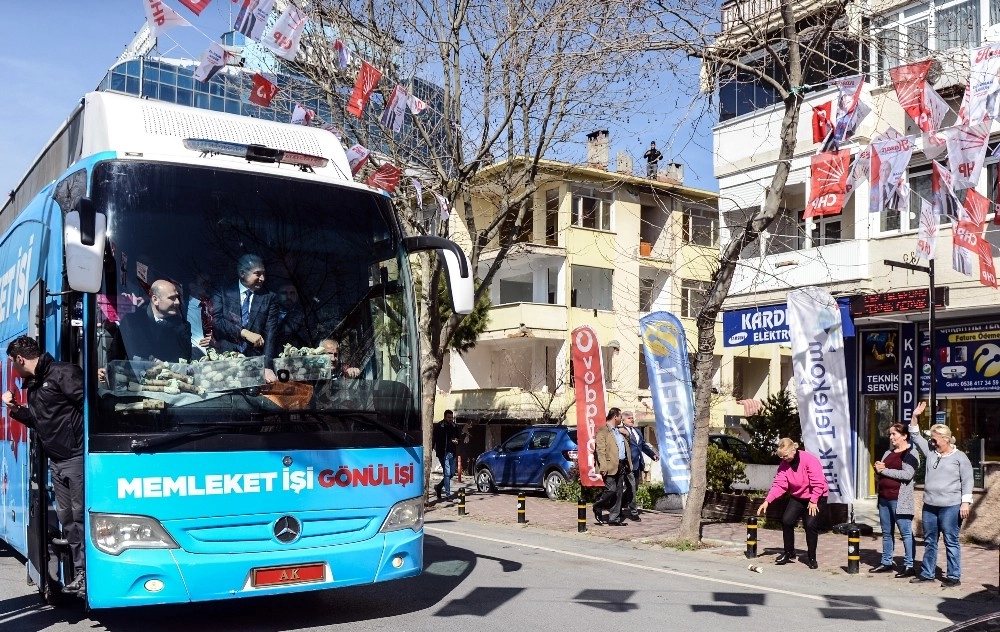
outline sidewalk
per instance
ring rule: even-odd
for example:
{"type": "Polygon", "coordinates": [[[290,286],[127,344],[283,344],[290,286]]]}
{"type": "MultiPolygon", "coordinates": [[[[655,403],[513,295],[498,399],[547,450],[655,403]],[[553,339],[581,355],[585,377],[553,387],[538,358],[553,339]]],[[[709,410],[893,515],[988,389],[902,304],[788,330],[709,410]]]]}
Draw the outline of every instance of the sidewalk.
{"type": "MultiPolygon", "coordinates": [[[[681,520],[681,513],[643,511],[640,522],[629,522],[626,528],[596,525],[590,506],[587,507],[587,533],[577,533],[577,505],[566,502],[549,500],[540,492],[527,492],[526,497],[526,527],[566,533],[568,537],[599,537],[651,544],[669,543],[676,540],[681,520]]],[[[861,572],[856,576],[858,580],[883,582],[908,592],[939,595],[944,592],[965,595],[978,594],[986,598],[998,598],[998,549],[962,543],[962,586],[944,590],[938,581],[911,585],[908,579],[895,579],[891,573],[874,575],[867,573],[868,569],[879,564],[881,557],[881,536],[861,537],[861,572]]],[[[464,486],[466,490],[466,515],[463,519],[517,525],[517,491],[503,491],[497,494],[483,494],[476,491],[471,479],[462,484],[452,481],[453,493],[464,486]]],[[[716,554],[732,558],[736,563],[745,564],[746,528],[743,523],[702,523],[702,541],[716,554]]],[[[793,563],[781,569],[773,566],[773,559],[782,549],[782,533],[780,529],[759,529],[756,562],[770,572],[797,572],[806,579],[811,571],[803,563],[793,563]]],[[[820,571],[847,575],[847,537],[831,532],[820,534],[817,555],[820,571]]],[[[428,505],[428,520],[444,517],[459,519],[456,496],[449,500],[433,501],[428,505]]],[[[796,545],[800,555],[805,553],[805,535],[801,528],[796,532],[796,545]]],[[[938,565],[942,570],[946,567],[944,547],[940,541],[938,565]]],[[[916,552],[918,566],[923,554],[922,541],[918,537],[916,552]]],[[[897,566],[902,563],[902,547],[897,538],[896,549],[897,566]]]]}

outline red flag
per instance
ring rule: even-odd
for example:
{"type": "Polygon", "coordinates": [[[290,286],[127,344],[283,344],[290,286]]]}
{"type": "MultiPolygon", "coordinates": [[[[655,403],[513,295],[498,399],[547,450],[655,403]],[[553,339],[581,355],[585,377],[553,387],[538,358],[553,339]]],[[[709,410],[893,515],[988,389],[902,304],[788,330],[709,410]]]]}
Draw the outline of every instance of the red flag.
{"type": "Polygon", "coordinates": [[[581,485],[586,486],[603,486],[602,476],[595,468],[594,455],[597,430],[606,423],[605,402],[605,383],[599,343],[596,332],[590,326],[582,325],[571,331],[571,358],[574,376],[574,386],[578,395],[576,408],[577,424],[578,463],[581,485]]]}
{"type": "Polygon", "coordinates": [[[265,107],[269,106],[275,95],[279,92],[279,88],[258,72],[252,77],[253,85],[249,99],[251,103],[265,107]]]}
{"type": "Polygon", "coordinates": [[[980,281],[984,286],[991,287],[995,289],[998,287],[993,259],[991,244],[984,238],[980,238],[978,245],[978,251],[980,262],[980,281]]]}
{"type": "MultiPolygon", "coordinates": [[[[918,125],[926,121],[926,109],[924,95],[924,85],[932,60],[924,61],[891,68],[889,73],[901,107],[918,125]]],[[[924,131],[932,130],[919,127],[924,131]]]]}
{"type": "Polygon", "coordinates": [[[973,189],[968,189],[963,207],[965,211],[960,219],[977,225],[977,234],[981,234],[985,224],[985,219],[990,210],[990,200],[973,189]]]}
{"type": "Polygon", "coordinates": [[[190,10],[196,15],[200,15],[205,8],[210,4],[211,0],[180,0],[178,1],[190,10]]]}
{"type": "Polygon", "coordinates": [[[846,184],[850,159],[850,149],[846,149],[834,152],[826,152],[814,155],[811,159],[810,199],[804,212],[804,218],[819,216],[836,215],[841,213],[846,192],[846,184]]]}
{"type": "Polygon", "coordinates": [[[832,102],[827,102],[814,107],[812,120],[813,138],[813,143],[822,143],[827,137],[832,129],[832,102]]]}
{"type": "Polygon", "coordinates": [[[371,94],[379,82],[382,73],[374,66],[363,60],[361,66],[349,103],[346,110],[360,119],[369,99],[371,94]]]}
{"type": "Polygon", "coordinates": [[[383,163],[375,172],[370,175],[366,181],[366,185],[378,187],[389,193],[393,193],[397,185],[402,174],[400,169],[389,163],[383,163]]]}

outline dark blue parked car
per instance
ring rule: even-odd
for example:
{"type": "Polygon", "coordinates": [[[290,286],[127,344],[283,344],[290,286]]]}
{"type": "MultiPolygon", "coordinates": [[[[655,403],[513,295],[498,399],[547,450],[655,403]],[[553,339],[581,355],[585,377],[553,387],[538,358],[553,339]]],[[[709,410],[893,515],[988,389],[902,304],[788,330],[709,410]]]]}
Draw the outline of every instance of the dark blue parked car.
{"type": "Polygon", "coordinates": [[[519,432],[505,441],[498,447],[477,456],[474,468],[477,489],[481,492],[493,492],[498,487],[542,488],[550,499],[555,499],[556,489],[568,478],[570,468],[577,464],[577,433],[575,429],[554,425],[535,425],[519,432]]]}

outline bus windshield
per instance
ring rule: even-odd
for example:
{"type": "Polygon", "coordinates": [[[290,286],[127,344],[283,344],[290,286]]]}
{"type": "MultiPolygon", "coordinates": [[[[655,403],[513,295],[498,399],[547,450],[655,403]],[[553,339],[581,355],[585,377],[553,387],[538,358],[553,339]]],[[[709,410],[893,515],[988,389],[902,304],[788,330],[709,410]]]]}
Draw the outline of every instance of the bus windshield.
{"type": "Polygon", "coordinates": [[[87,362],[99,379],[91,380],[89,427],[91,450],[206,450],[335,445],[418,445],[419,424],[414,366],[413,310],[408,270],[389,200],[369,191],[256,173],[140,161],[108,161],[95,166],[91,195],[96,207],[107,213],[108,235],[102,291],[87,302],[93,351],[87,362]]]}

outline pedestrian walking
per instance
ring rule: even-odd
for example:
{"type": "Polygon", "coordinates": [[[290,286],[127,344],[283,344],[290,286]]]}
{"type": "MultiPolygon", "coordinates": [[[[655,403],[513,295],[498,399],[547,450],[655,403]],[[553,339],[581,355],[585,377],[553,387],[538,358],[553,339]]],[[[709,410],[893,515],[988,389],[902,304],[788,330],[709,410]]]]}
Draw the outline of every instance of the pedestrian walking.
{"type": "Polygon", "coordinates": [[[894,423],[889,427],[888,434],[890,449],[873,465],[876,472],[878,495],[877,503],[883,539],[881,563],[869,570],[872,574],[894,572],[893,557],[895,541],[893,532],[898,528],[904,551],[903,567],[894,577],[899,578],[913,576],[914,542],[912,523],[915,510],[914,497],[914,475],[919,466],[919,461],[908,439],[908,431],[902,423],[894,423]]]}
{"type": "Polygon", "coordinates": [[[933,581],[936,576],[936,569],[939,535],[943,537],[946,553],[947,566],[945,575],[941,582],[942,587],[955,587],[961,585],[961,550],[959,537],[962,521],[968,518],[971,506],[973,485],[973,469],[968,456],[955,447],[955,439],[950,429],[945,424],[933,424],[930,429],[930,440],[925,440],[919,430],[918,417],[926,409],[926,402],[921,402],[915,407],[909,428],[910,439],[925,456],[925,473],[922,517],[924,533],[924,554],[920,574],[911,579],[912,583],[933,581]]]}
{"type": "Polygon", "coordinates": [[[795,560],[794,529],[801,517],[805,526],[807,546],[807,565],[812,569],[818,569],[816,557],[818,538],[819,515],[826,505],[828,493],[828,485],[817,457],[799,447],[798,443],[789,438],[781,438],[778,443],[776,454],[782,461],[778,468],[772,487],[758,511],[758,515],[763,515],[769,505],[787,492],[790,497],[782,518],[783,541],[784,551],[775,560],[776,565],[783,565],[795,560]]]}
{"type": "Polygon", "coordinates": [[[621,517],[622,496],[625,478],[632,468],[631,459],[625,438],[619,430],[621,411],[617,408],[611,408],[607,413],[606,424],[597,431],[595,438],[595,468],[604,479],[605,488],[593,505],[593,510],[597,524],[615,526],[626,526],[627,524],[621,517]],[[602,515],[606,509],[609,517],[605,520],[602,515]]]}
{"type": "Polygon", "coordinates": [[[432,436],[432,444],[436,455],[442,467],[443,479],[434,487],[437,499],[441,500],[443,496],[447,498],[451,498],[451,478],[455,475],[455,470],[458,446],[460,442],[460,431],[454,421],[454,414],[452,410],[445,410],[442,421],[436,423],[432,436]]]}
{"type": "Polygon", "coordinates": [[[652,445],[645,441],[641,431],[635,425],[635,416],[633,411],[626,410],[621,413],[622,424],[621,431],[627,442],[632,468],[626,476],[621,509],[629,519],[637,522],[641,521],[636,499],[636,494],[638,487],[642,482],[645,465],[644,455],[657,462],[659,458],[652,445]]]}

